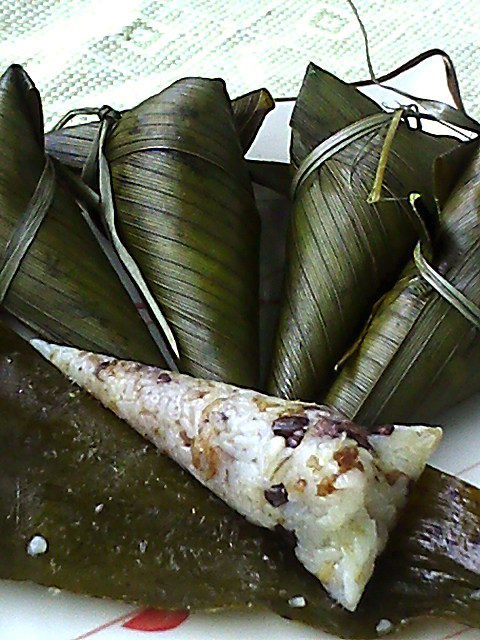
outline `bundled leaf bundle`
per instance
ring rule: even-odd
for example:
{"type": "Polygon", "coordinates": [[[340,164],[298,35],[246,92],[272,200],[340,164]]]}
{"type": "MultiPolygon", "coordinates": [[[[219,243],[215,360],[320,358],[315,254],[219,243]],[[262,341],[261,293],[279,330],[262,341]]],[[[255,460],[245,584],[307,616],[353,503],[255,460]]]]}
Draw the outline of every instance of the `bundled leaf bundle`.
{"type": "Polygon", "coordinates": [[[478,563],[478,540],[480,491],[444,474],[429,471],[422,477],[355,614],[333,603],[318,581],[302,567],[287,544],[277,535],[249,524],[82,391],[73,394],[70,382],[3,324],[0,328],[0,410],[3,417],[0,426],[0,456],[3,470],[0,486],[0,517],[2,528],[1,578],[33,581],[82,593],[125,600],[147,606],[193,609],[197,611],[229,607],[268,609],[347,638],[377,637],[378,620],[389,619],[394,626],[420,615],[435,614],[480,626],[480,601],[473,596],[480,587],[480,567],[478,563]],[[33,556],[26,552],[34,535],[42,535],[49,546],[46,553],[33,556]],[[302,594],[307,606],[292,609],[288,600],[302,594]],[[432,574],[442,575],[442,580],[432,580],[432,574]],[[37,406],[45,407],[40,417],[37,406]],[[30,390],[19,395],[18,389],[30,390]]]}
{"type": "Polygon", "coordinates": [[[98,161],[100,198],[110,209],[106,223],[113,237],[118,232],[118,238],[134,259],[173,330],[180,352],[179,369],[193,374],[253,386],[258,385],[258,276],[259,220],[239,138],[248,147],[272,102],[266,91],[255,92],[237,100],[235,119],[223,81],[188,77],[179,81],[131,110],[124,112],[102,141],[96,124],[91,124],[52,134],[48,140],[49,148],[57,157],[73,166],[87,162],[82,175],[96,189],[91,165],[98,161]],[[110,175],[102,179],[102,166],[111,173],[113,201],[109,206],[110,175]]]}
{"type": "MultiPolygon", "coordinates": [[[[379,620],[389,620],[394,627],[420,615],[439,615],[480,627],[479,491],[447,475],[429,469],[420,480],[355,614],[333,603],[318,581],[295,559],[291,544],[277,532],[263,531],[245,521],[83,393],[72,394],[71,384],[2,324],[0,328],[0,406],[0,458],[4,464],[0,484],[0,518],[3,523],[0,578],[30,580],[93,595],[122,599],[148,606],[205,610],[232,607],[266,608],[344,637],[377,637],[379,620]],[[32,537],[41,532],[47,543],[47,553],[32,557],[27,551],[32,537]],[[304,607],[291,607],[292,598],[302,595],[304,607]]],[[[241,148],[247,148],[270,104],[267,94],[253,93],[231,106],[223,82],[191,78],[180,81],[125,114],[100,109],[101,122],[55,132],[46,140],[52,155],[81,172],[85,184],[59,168],[52,204],[7,289],[4,306],[49,340],[149,363],[162,358],[92,234],[92,221],[98,213],[112,242],[128,250],[145,276],[179,343],[182,371],[255,387],[258,382],[258,219],[241,148]],[[39,291],[25,290],[14,296],[23,269],[30,278],[42,233],[51,230],[44,268],[37,277],[39,291]],[[87,222],[75,197],[95,210],[87,222]],[[114,301],[126,312],[119,317],[114,301]]],[[[429,210],[434,211],[430,172],[434,156],[453,145],[448,139],[433,139],[401,124],[394,137],[383,182],[383,197],[377,205],[364,204],[375,178],[391,116],[380,112],[367,98],[311,65],[294,116],[293,156],[299,170],[290,243],[286,298],[271,386],[278,394],[317,398],[329,382],[334,367],[363,325],[376,298],[393,283],[418,238],[418,224],[406,200],[410,190],[421,192],[429,210]],[[340,128],[335,144],[349,143],[311,170],[311,153],[340,128]],[[332,122],[332,105],[339,95],[345,100],[342,118],[332,122]]],[[[454,310],[432,287],[431,266],[416,252],[422,278],[411,264],[405,272],[421,325],[423,309],[431,308],[422,335],[440,342],[445,365],[439,375],[453,376],[476,332],[458,310],[462,303],[474,316],[477,221],[474,212],[477,147],[472,145],[461,166],[476,158],[443,209],[431,256],[425,244],[422,251],[433,267],[462,292],[454,310]],[[457,336],[455,344],[450,329],[433,332],[450,313],[457,336]]],[[[17,67],[0,82],[0,114],[7,110],[10,83],[24,120],[7,146],[0,176],[0,195],[19,218],[39,180],[43,165],[58,166],[43,153],[39,99],[31,83],[17,67]],[[15,140],[27,130],[35,132],[26,158],[16,151],[15,140]],[[16,172],[30,180],[28,189],[15,188],[16,174],[7,167],[12,146],[16,172]]],[[[443,205],[451,176],[436,195],[443,205]]],[[[454,155],[437,165],[437,176],[449,165],[454,155]]],[[[4,243],[9,261],[11,230],[4,243]]],[[[347,364],[338,381],[342,378],[360,351],[347,364]]],[[[95,374],[100,382],[103,369],[101,363],[95,374]]]]}
{"type": "Polygon", "coordinates": [[[350,346],[369,315],[372,305],[393,283],[410,255],[419,235],[419,225],[408,202],[410,191],[422,192],[428,208],[433,209],[431,186],[431,170],[434,158],[454,144],[450,139],[429,136],[400,122],[391,144],[379,202],[369,204],[368,197],[374,183],[388,129],[395,115],[386,113],[354,87],[311,64],[308,69],[292,117],[292,162],[295,170],[292,219],[287,248],[286,282],[271,374],[270,391],[284,397],[320,400],[331,382],[335,366],[350,346]]]}
{"type": "Polygon", "coordinates": [[[473,141],[438,159],[435,173],[436,195],[441,210],[432,246],[418,245],[414,260],[407,267],[393,288],[383,299],[356,350],[348,360],[327,396],[327,401],[348,414],[370,424],[380,420],[430,420],[440,412],[467,397],[480,389],[480,376],[477,364],[480,357],[480,224],[479,199],[480,149],[478,141],[473,141]]]}
{"type": "Polygon", "coordinates": [[[44,154],[42,109],[38,93],[30,79],[20,66],[11,66],[0,80],[0,135],[1,143],[0,180],[0,302],[5,309],[41,335],[70,344],[83,345],[87,348],[100,348],[118,356],[133,357],[133,353],[151,362],[162,363],[162,358],[144,323],[110,263],[97,242],[78,204],[58,176],[57,164],[44,154]]]}

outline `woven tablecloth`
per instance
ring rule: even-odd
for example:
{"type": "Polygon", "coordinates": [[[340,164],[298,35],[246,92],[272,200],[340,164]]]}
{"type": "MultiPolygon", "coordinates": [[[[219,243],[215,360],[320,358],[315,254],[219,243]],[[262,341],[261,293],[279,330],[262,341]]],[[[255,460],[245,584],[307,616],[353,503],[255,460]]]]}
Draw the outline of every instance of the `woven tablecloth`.
{"type": "MultiPolygon", "coordinates": [[[[16,0],[3,1],[0,5],[0,60],[2,69],[12,62],[23,64],[41,91],[47,124],[51,124],[72,107],[107,104],[118,108],[130,107],[180,77],[194,75],[225,78],[231,97],[265,85],[275,97],[296,95],[309,60],[350,81],[368,77],[364,45],[358,23],[347,0],[16,0]]],[[[428,48],[443,48],[453,58],[467,110],[477,119],[480,115],[480,101],[477,83],[480,54],[478,43],[479,0],[355,0],[356,6],[368,31],[373,66],[378,76],[428,48]]]]}

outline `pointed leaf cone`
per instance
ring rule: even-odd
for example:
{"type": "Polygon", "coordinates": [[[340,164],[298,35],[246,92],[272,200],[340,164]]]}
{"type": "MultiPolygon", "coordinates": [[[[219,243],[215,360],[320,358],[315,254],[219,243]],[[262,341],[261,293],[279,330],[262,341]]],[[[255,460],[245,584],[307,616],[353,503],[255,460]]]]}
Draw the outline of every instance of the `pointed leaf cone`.
{"type": "MultiPolygon", "coordinates": [[[[97,134],[99,126],[97,121],[84,124],[60,128],[46,133],[45,138],[45,146],[48,153],[63,164],[73,169],[81,170],[88,157],[92,144],[97,134]]],[[[256,135],[266,116],[274,107],[274,101],[267,89],[260,89],[248,93],[232,100],[232,110],[241,144],[244,154],[249,149],[256,135]]]]}
{"type": "Polygon", "coordinates": [[[267,114],[274,109],[275,105],[273,98],[266,89],[260,89],[248,93],[232,101],[232,108],[242,148],[246,152],[250,148],[267,114]]]}
{"type": "MultiPolygon", "coordinates": [[[[269,93],[263,89],[235,99],[230,107],[223,82],[194,78],[180,81],[130,111],[125,112],[108,145],[107,158],[111,164],[113,189],[121,239],[138,264],[179,340],[183,359],[179,365],[189,372],[251,385],[258,385],[258,255],[259,235],[257,213],[238,138],[245,152],[250,146],[263,120],[274,104],[269,93]]],[[[46,146],[49,153],[61,162],[77,170],[84,166],[98,132],[98,122],[51,131],[46,137],[46,146]]]]}
{"type": "MultiPolygon", "coordinates": [[[[477,309],[478,317],[468,319],[422,276],[416,263],[411,263],[390,292],[386,295],[371,321],[367,331],[353,355],[349,358],[327,396],[327,401],[342,410],[345,414],[370,424],[394,417],[403,421],[430,420],[442,411],[480,390],[480,373],[478,367],[480,355],[480,246],[479,239],[480,217],[478,206],[479,193],[480,153],[477,141],[461,146],[439,160],[436,166],[438,199],[443,206],[429,264],[477,309]],[[455,174],[466,166],[448,200],[444,192],[445,185],[454,181],[455,174]]],[[[464,312],[469,313],[468,303],[464,312]]]]}
{"type": "Polygon", "coordinates": [[[120,238],[137,263],[170,325],[177,341],[180,353],[179,369],[200,376],[252,386],[258,385],[258,279],[259,219],[230,104],[223,81],[197,78],[188,78],[177,82],[123,115],[109,136],[105,152],[111,171],[117,229],[120,238]]]}
{"type": "MultiPolygon", "coordinates": [[[[432,164],[435,157],[455,143],[451,139],[433,137],[416,130],[411,130],[401,123],[394,137],[388,158],[380,201],[371,205],[366,201],[373,186],[388,126],[383,115],[376,117],[384,122],[329,158],[298,187],[294,198],[290,233],[287,243],[286,283],[269,388],[272,393],[291,398],[317,399],[323,396],[334,375],[334,368],[367,320],[373,303],[391,286],[408,259],[417,240],[420,228],[408,202],[410,191],[422,193],[430,210],[434,209],[431,185],[432,164]]],[[[367,117],[382,114],[382,110],[354,87],[311,64],[308,68],[293,114],[291,152],[293,165],[296,170],[312,150],[335,133],[367,117]]]]}
{"type": "Polygon", "coordinates": [[[468,596],[480,587],[479,572],[474,566],[479,524],[480,491],[442,473],[426,470],[411,496],[411,502],[379,563],[356,613],[352,614],[332,602],[317,580],[302,567],[279,536],[250,524],[155,449],[85,392],[73,390],[70,382],[4,325],[0,325],[0,464],[0,530],[1,536],[0,579],[28,580],[85,594],[118,599],[144,606],[198,611],[234,607],[261,615],[266,608],[345,638],[378,638],[376,627],[382,617],[396,626],[409,617],[428,614],[445,615],[466,624],[480,626],[480,602],[468,596]],[[26,552],[33,536],[43,536],[48,546],[46,553],[32,556],[26,552]],[[306,599],[304,607],[290,607],[289,601],[300,594],[306,599]],[[451,543],[445,545],[445,530],[451,543]]]}
{"type": "Polygon", "coordinates": [[[43,146],[43,129],[40,98],[32,82],[20,66],[11,66],[0,79],[0,204],[0,263],[4,273],[0,288],[4,294],[3,307],[42,336],[89,348],[100,348],[116,356],[140,357],[151,362],[163,362],[148,331],[110,264],[94,238],[78,206],[61,181],[55,177],[55,164],[46,161],[43,146]],[[38,227],[28,234],[38,220],[26,221],[29,210],[46,214],[38,227]],[[16,272],[12,267],[15,257],[27,246],[16,272]],[[4,275],[9,273],[13,276],[9,285],[4,275]]]}

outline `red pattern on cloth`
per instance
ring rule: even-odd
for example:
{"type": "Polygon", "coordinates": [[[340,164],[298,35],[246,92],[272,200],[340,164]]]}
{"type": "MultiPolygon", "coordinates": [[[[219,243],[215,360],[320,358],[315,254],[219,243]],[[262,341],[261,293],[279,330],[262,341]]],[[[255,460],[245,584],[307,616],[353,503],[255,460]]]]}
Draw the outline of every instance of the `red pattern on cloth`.
{"type": "Polygon", "coordinates": [[[126,622],[122,626],[128,629],[143,631],[164,631],[178,627],[181,624],[188,618],[189,613],[186,611],[173,611],[148,608],[142,611],[126,622]]]}

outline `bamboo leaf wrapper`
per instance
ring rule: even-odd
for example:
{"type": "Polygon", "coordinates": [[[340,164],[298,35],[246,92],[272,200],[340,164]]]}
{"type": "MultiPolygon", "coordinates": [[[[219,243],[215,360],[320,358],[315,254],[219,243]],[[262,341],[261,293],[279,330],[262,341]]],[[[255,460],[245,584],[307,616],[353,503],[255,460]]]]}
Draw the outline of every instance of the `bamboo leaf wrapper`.
{"type": "MultiPolygon", "coordinates": [[[[223,81],[198,78],[187,78],[179,81],[122,115],[110,134],[103,150],[111,173],[116,227],[121,240],[135,260],[171,327],[179,345],[181,370],[197,375],[253,386],[258,385],[258,277],[259,219],[247,170],[238,136],[242,134],[244,145],[248,146],[260,124],[273,103],[267,91],[259,91],[238,99],[232,109],[223,81]]],[[[86,125],[56,137],[55,132],[50,140],[52,152],[63,160],[63,148],[74,148],[75,163],[86,155],[86,142],[95,132],[95,126],[86,125]]]]}
{"type": "MultiPolygon", "coordinates": [[[[327,401],[348,415],[370,424],[393,417],[408,421],[432,418],[480,389],[480,379],[476,364],[480,355],[479,326],[463,314],[422,276],[416,263],[412,261],[379,306],[358,348],[348,360],[327,396],[327,401]]],[[[478,189],[479,161],[478,142],[473,141],[438,159],[436,184],[440,186],[439,202],[444,204],[439,216],[437,235],[433,242],[429,264],[476,308],[480,303],[480,282],[478,189]],[[460,176],[448,199],[442,191],[453,168],[460,176]]]]}
{"type": "Polygon", "coordinates": [[[452,147],[454,141],[444,138],[435,138],[401,124],[394,138],[386,169],[381,200],[372,206],[366,202],[374,182],[389,116],[355,88],[311,64],[307,71],[292,118],[292,160],[295,170],[319,144],[326,143],[338,131],[340,137],[351,128],[376,120],[368,133],[336,152],[310,173],[295,191],[287,254],[286,280],[269,390],[283,397],[321,399],[334,376],[334,367],[348,349],[368,317],[372,305],[392,284],[411,253],[421,230],[407,202],[410,191],[422,192],[429,209],[434,210],[431,182],[432,161],[441,152],[452,147]]]}
{"type": "MultiPolygon", "coordinates": [[[[81,170],[87,159],[93,142],[98,132],[99,122],[94,121],[84,124],[57,128],[45,134],[45,146],[48,153],[65,165],[75,170],[81,170]]],[[[231,101],[233,114],[241,145],[244,153],[249,149],[265,117],[274,107],[274,100],[266,89],[259,89],[238,97],[231,101]]]]}
{"type": "Polygon", "coordinates": [[[55,163],[44,154],[42,112],[40,99],[33,83],[21,67],[11,66],[0,79],[0,137],[2,141],[0,169],[0,247],[3,307],[39,334],[72,344],[94,345],[118,356],[133,357],[134,353],[151,362],[161,363],[163,359],[111,265],[92,235],[79,206],[58,176],[55,163]]]}

